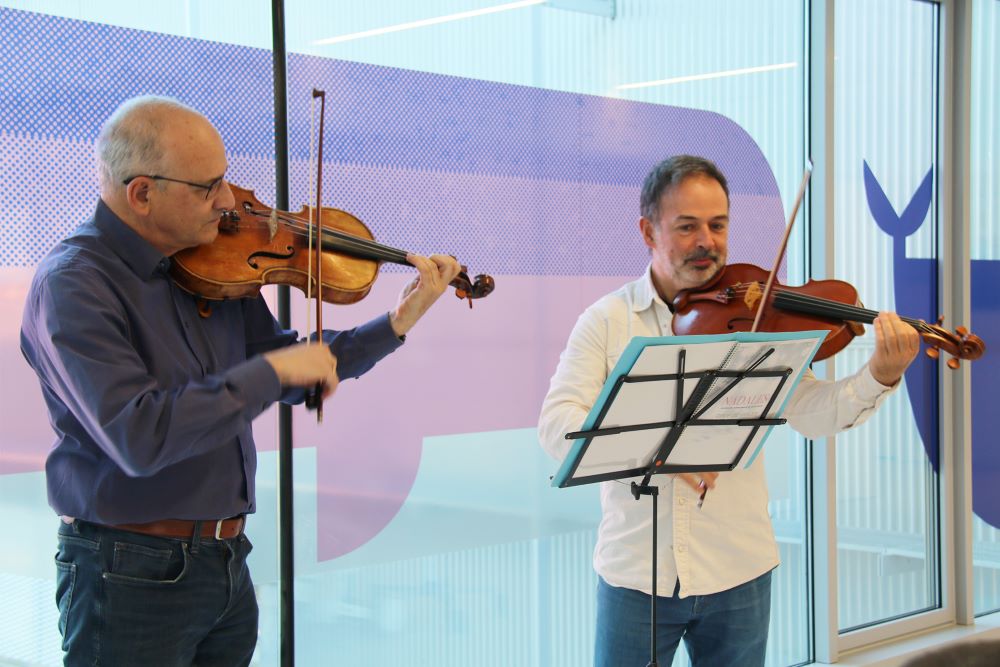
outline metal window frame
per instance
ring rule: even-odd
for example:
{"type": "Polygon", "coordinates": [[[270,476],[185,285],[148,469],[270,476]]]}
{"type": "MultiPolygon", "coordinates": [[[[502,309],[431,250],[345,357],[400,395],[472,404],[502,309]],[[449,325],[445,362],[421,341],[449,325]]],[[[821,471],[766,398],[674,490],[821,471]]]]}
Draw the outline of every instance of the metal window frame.
{"type": "MultiPolygon", "coordinates": [[[[938,498],[940,607],[842,634],[838,628],[836,480],[836,437],[813,443],[807,478],[811,480],[810,497],[814,602],[813,630],[816,662],[831,663],[868,647],[939,627],[974,624],[972,545],[971,439],[971,376],[967,363],[957,372],[941,370],[941,447],[938,480],[938,498]]],[[[937,149],[940,161],[938,188],[940,214],[949,222],[938,227],[940,254],[939,273],[943,310],[950,322],[967,322],[970,318],[970,169],[972,0],[912,0],[939,4],[938,126],[937,149]]],[[[834,105],[834,49],[836,0],[807,0],[809,47],[809,146],[816,167],[810,201],[810,220],[835,220],[833,189],[834,105]]],[[[825,277],[833,265],[836,251],[832,225],[822,225],[810,236],[809,249],[813,277],[825,277]]],[[[834,375],[830,364],[826,377],[834,375]]]]}

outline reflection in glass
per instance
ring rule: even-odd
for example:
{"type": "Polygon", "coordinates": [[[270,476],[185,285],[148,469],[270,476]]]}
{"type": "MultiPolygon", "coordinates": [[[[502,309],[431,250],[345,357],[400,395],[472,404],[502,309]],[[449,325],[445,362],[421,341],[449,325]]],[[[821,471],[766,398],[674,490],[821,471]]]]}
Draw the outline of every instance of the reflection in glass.
{"type": "MultiPolygon", "coordinates": [[[[614,19],[595,13],[492,0],[431,0],[419,3],[373,0],[361,4],[287,1],[293,209],[306,196],[308,116],[299,101],[317,77],[337,78],[340,94],[375,96],[411,83],[405,69],[453,77],[448,87],[427,91],[404,89],[412,99],[431,94],[435,103],[453,100],[458,115],[490,106],[490,99],[467,99],[469,79],[642,103],[706,109],[726,115],[747,130],[770,162],[786,206],[795,194],[804,163],[804,103],[803,8],[799,0],[740,3],[711,0],[694,5],[645,0],[618,0],[614,19]],[[370,85],[355,75],[366,70],[370,85]],[[503,5],[505,10],[473,14],[503,5]]],[[[344,665],[379,660],[434,667],[463,664],[485,654],[495,665],[583,665],[592,661],[595,580],[591,560],[598,514],[595,487],[567,513],[567,491],[546,488],[555,464],[543,456],[531,430],[478,433],[423,439],[419,470],[405,503],[377,536],[346,554],[333,556],[329,532],[304,516],[297,528],[297,554],[320,554],[300,568],[297,589],[297,657],[306,661],[325,657],[332,642],[344,665]],[[483,471],[476,492],[465,496],[451,488],[466,456],[500,452],[504,469],[483,471]]],[[[440,229],[478,239],[498,263],[527,243],[532,257],[510,267],[511,274],[530,274],[553,257],[575,256],[589,239],[545,229],[511,233],[525,225],[505,203],[537,186],[496,178],[494,192],[468,208],[459,207],[466,175],[408,170],[413,155],[435,156],[462,149],[470,164],[481,157],[475,150],[438,140],[439,127],[427,119],[426,142],[403,149],[412,138],[387,104],[363,122],[340,116],[347,126],[328,147],[333,161],[324,170],[332,200],[389,234],[395,247],[424,244],[440,229]],[[452,201],[424,202],[419,191],[430,178],[446,183],[454,180],[452,201]],[[391,206],[405,223],[393,226],[379,213],[379,201],[395,201],[402,192],[408,201],[391,206]],[[398,155],[397,165],[376,167],[371,153],[398,155]]],[[[810,657],[806,567],[803,441],[785,428],[772,434],[766,459],[772,511],[783,564],[775,574],[768,666],[806,662],[810,657]]],[[[530,171],[560,150],[584,167],[589,157],[557,142],[562,133],[576,137],[573,117],[552,117],[540,103],[532,117],[509,119],[539,133],[537,147],[545,156],[511,156],[499,145],[480,178],[492,178],[496,162],[530,171]]],[[[539,372],[518,378],[519,393],[543,394],[556,358],[541,358],[546,341],[568,334],[543,327],[530,341],[513,335],[486,346],[497,353],[538,359],[539,372]]],[[[623,283],[622,265],[646,262],[637,238],[624,263],[615,255],[586,279],[601,288],[587,302],[623,283]]],[[[339,511],[320,479],[316,493],[295,506],[339,511]]],[[[296,468],[296,480],[321,475],[330,450],[318,445],[316,463],[296,468]]],[[[610,134],[631,122],[626,114],[609,114],[599,132],[610,134]]],[[[802,254],[794,240],[787,271],[801,276],[802,254]]],[[[552,204],[537,194],[524,205],[537,212],[552,204]]],[[[637,216],[637,194],[627,202],[628,216],[637,216]]],[[[332,435],[339,447],[367,447],[370,443],[344,443],[332,435]]],[[[568,198],[574,216],[586,203],[568,198]]],[[[674,664],[687,664],[681,649],[674,664]]],[[[397,453],[412,445],[395,443],[397,453]]]]}
{"type": "MultiPolygon", "coordinates": [[[[866,306],[926,319],[934,316],[906,312],[896,285],[905,285],[923,270],[934,276],[933,263],[937,258],[936,197],[917,230],[905,239],[905,257],[893,256],[893,239],[888,234],[902,224],[896,220],[875,220],[869,209],[864,178],[866,165],[881,189],[897,211],[903,211],[930,169],[936,169],[938,6],[932,3],[897,0],[875,4],[851,0],[836,3],[835,134],[836,202],[835,249],[836,277],[849,277],[866,306]]],[[[931,438],[927,448],[936,459],[936,420],[930,420],[938,409],[936,375],[932,368],[923,404],[912,408],[910,400],[916,381],[928,379],[910,375],[870,421],[837,437],[838,608],[841,631],[936,607],[940,604],[937,546],[937,476],[921,439],[931,438]],[[929,418],[922,437],[914,416],[929,418]]],[[[874,335],[870,330],[835,358],[837,377],[844,377],[866,363],[873,350],[874,335]]],[[[936,280],[921,279],[920,293],[936,312],[936,280]]],[[[920,356],[913,368],[931,363],[920,356]]]]}

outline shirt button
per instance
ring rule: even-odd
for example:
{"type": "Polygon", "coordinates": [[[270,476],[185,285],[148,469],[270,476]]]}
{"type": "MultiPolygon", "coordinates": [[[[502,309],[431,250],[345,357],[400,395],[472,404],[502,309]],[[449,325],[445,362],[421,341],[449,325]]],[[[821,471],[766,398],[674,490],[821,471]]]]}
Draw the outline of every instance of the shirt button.
{"type": "Polygon", "coordinates": [[[686,499],[682,497],[678,500],[678,504],[682,506],[686,504],[686,499]]]}
{"type": "Polygon", "coordinates": [[[676,548],[676,549],[679,553],[683,553],[687,550],[686,549],[685,545],[678,545],[676,548]]]}

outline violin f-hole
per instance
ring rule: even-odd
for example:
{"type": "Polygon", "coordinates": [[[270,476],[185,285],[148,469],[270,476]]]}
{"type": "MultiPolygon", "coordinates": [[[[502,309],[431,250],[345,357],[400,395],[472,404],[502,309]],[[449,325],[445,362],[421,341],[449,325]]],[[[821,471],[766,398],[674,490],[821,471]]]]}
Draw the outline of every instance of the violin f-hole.
{"type": "Polygon", "coordinates": [[[257,270],[259,267],[255,260],[259,257],[274,259],[289,259],[295,255],[295,249],[291,246],[286,246],[287,254],[268,251],[257,251],[251,254],[247,258],[248,265],[257,270]]]}

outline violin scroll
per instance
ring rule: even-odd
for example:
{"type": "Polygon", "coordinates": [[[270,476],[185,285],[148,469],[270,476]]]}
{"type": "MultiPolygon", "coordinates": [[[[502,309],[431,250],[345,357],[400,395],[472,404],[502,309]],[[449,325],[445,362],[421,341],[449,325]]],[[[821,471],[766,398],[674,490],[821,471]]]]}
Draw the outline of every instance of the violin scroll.
{"type": "Polygon", "coordinates": [[[950,332],[941,326],[944,320],[944,316],[940,316],[936,324],[932,325],[922,322],[917,328],[922,339],[927,346],[926,352],[927,356],[933,359],[939,359],[941,349],[952,356],[947,362],[948,367],[954,370],[958,369],[960,365],[959,360],[975,360],[981,357],[985,352],[985,344],[982,339],[969,331],[963,326],[956,327],[954,333],[950,332]]]}
{"type": "Polygon", "coordinates": [[[450,285],[456,289],[455,294],[458,299],[468,299],[470,310],[473,305],[472,303],[473,299],[479,299],[487,296],[495,290],[495,281],[491,276],[484,274],[477,275],[474,280],[470,280],[468,275],[466,266],[462,264],[460,273],[453,279],[450,285]]]}

